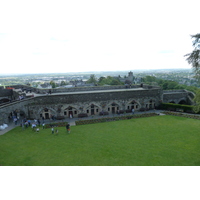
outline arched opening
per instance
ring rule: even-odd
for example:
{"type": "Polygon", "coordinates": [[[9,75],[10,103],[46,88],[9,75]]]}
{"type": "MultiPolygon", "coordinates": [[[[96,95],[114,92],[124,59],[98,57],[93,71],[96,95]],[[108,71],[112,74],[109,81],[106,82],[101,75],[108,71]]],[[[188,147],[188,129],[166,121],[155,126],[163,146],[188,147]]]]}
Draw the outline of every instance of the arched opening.
{"type": "Polygon", "coordinates": [[[39,115],[45,119],[50,119],[51,115],[51,110],[47,108],[45,108],[41,111],[43,112],[39,115]]]}
{"type": "Polygon", "coordinates": [[[182,104],[186,105],[187,104],[185,100],[181,100],[178,104],[182,104]]]}
{"type": "Polygon", "coordinates": [[[3,98],[1,99],[0,100],[0,104],[3,103],[1,104],[6,103],[10,101],[8,98],[3,98]]]}
{"type": "Polygon", "coordinates": [[[64,116],[69,117],[77,117],[78,114],[77,109],[71,106],[70,106],[64,110],[64,116]]]}
{"type": "Polygon", "coordinates": [[[168,102],[171,103],[175,104],[175,102],[173,101],[168,102]]]}
{"type": "Polygon", "coordinates": [[[134,100],[130,102],[127,106],[127,110],[130,110],[131,112],[132,109],[137,110],[139,110],[139,106],[138,102],[137,102],[134,100]]]}
{"type": "Polygon", "coordinates": [[[20,119],[24,119],[26,116],[25,112],[19,109],[15,109],[15,110],[11,112],[8,114],[8,119],[10,123],[14,118],[17,118],[19,120],[20,119]]]}
{"type": "Polygon", "coordinates": [[[114,102],[108,107],[108,112],[111,112],[113,114],[117,113],[117,112],[119,109],[119,105],[114,102]]]}
{"type": "Polygon", "coordinates": [[[88,115],[94,115],[99,114],[100,110],[98,106],[94,104],[92,104],[86,108],[86,111],[88,115]]]}
{"type": "Polygon", "coordinates": [[[154,109],[155,107],[155,101],[152,99],[150,99],[146,104],[146,109],[154,109]]]}

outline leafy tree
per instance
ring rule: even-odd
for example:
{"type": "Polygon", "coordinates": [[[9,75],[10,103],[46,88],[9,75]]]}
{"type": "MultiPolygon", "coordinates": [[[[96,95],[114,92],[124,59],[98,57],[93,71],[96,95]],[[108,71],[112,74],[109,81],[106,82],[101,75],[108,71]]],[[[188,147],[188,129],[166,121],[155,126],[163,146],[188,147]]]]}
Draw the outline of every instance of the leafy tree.
{"type": "Polygon", "coordinates": [[[195,113],[198,113],[200,110],[200,89],[198,89],[196,93],[196,95],[194,99],[195,104],[193,109],[195,113]]]}
{"type": "Polygon", "coordinates": [[[177,82],[173,81],[169,81],[168,84],[168,89],[175,89],[175,87],[179,84],[177,82]]]}
{"type": "Polygon", "coordinates": [[[123,84],[119,79],[118,77],[116,80],[116,78],[109,76],[105,77],[100,77],[99,80],[98,84],[101,85],[122,85],[123,84]]]}
{"type": "Polygon", "coordinates": [[[111,83],[109,84],[112,85],[122,85],[122,83],[117,79],[112,79],[111,83]]]}
{"type": "Polygon", "coordinates": [[[89,80],[88,78],[87,83],[92,83],[96,84],[97,83],[97,79],[94,74],[91,74],[89,80]]]}
{"type": "Polygon", "coordinates": [[[50,86],[51,84],[52,88],[56,88],[56,83],[54,81],[50,81],[50,86]]]}
{"type": "Polygon", "coordinates": [[[196,75],[195,78],[198,78],[196,79],[200,80],[200,33],[199,33],[195,35],[191,35],[191,37],[193,40],[193,44],[194,50],[192,52],[185,55],[188,58],[186,59],[189,64],[191,64],[194,71],[196,75]]]}
{"type": "Polygon", "coordinates": [[[61,81],[60,85],[62,86],[67,84],[66,83],[65,81],[61,81]]]}

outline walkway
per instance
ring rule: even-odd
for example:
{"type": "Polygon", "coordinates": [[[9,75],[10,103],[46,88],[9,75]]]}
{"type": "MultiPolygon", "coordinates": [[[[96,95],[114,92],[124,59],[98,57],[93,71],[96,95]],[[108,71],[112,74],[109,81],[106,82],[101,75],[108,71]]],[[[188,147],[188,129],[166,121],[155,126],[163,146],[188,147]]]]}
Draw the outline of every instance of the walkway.
{"type": "MultiPolygon", "coordinates": [[[[54,120],[54,121],[47,119],[49,120],[45,120],[45,124],[48,124],[56,122],[67,122],[71,125],[69,126],[75,126],[76,124],[75,122],[82,119],[85,120],[101,118],[108,117],[114,117],[119,115],[117,114],[110,114],[108,115],[102,116],[96,115],[83,118],[71,118],[73,119],[68,118],[63,120],[54,120]]],[[[8,127],[6,129],[2,130],[0,130],[0,135],[2,135],[6,133],[16,127],[19,126],[19,122],[18,125],[15,125],[14,122],[10,122],[8,125],[7,123],[8,127]]],[[[156,113],[161,114],[159,113],[163,111],[161,110],[150,110],[148,111],[141,112],[137,111],[136,110],[135,114],[154,113],[156,113]]],[[[132,113],[128,113],[124,114],[120,114],[120,116],[127,115],[132,115],[132,113]]]]}

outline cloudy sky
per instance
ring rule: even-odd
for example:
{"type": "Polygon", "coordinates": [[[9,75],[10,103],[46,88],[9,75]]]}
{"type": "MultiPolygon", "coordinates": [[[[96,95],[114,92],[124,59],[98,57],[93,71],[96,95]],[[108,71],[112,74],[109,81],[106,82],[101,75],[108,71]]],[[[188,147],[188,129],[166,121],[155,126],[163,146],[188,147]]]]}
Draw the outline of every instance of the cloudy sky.
{"type": "Polygon", "coordinates": [[[197,0],[187,0],[183,1],[177,0],[95,0],[67,0],[63,1],[57,0],[33,0],[15,1],[6,0],[0,2],[0,73],[27,73],[60,72],[125,70],[144,69],[183,68],[190,68],[183,56],[193,50],[190,35],[199,33],[199,4],[197,0]]]}

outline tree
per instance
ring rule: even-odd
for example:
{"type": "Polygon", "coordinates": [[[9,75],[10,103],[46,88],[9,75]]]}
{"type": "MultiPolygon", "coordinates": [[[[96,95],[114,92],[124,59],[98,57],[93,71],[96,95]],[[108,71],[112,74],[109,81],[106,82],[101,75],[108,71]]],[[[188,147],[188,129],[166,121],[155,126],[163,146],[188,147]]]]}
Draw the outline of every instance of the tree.
{"type": "Polygon", "coordinates": [[[189,64],[191,64],[194,71],[196,75],[195,78],[198,78],[196,79],[200,80],[200,33],[199,33],[195,35],[191,35],[191,37],[193,40],[193,45],[194,49],[191,53],[184,55],[188,58],[186,59],[189,64]]]}
{"type": "Polygon", "coordinates": [[[97,80],[94,74],[91,74],[89,80],[88,78],[87,83],[92,83],[96,84],[97,82],[97,80]]]}
{"type": "Polygon", "coordinates": [[[51,84],[52,88],[56,88],[56,83],[54,81],[50,81],[50,86],[51,84]]]}
{"type": "Polygon", "coordinates": [[[200,111],[200,90],[197,90],[194,100],[195,104],[193,108],[194,112],[197,113],[200,111]]]}
{"type": "Polygon", "coordinates": [[[62,86],[67,84],[66,83],[65,81],[61,81],[60,85],[62,86]]]}

